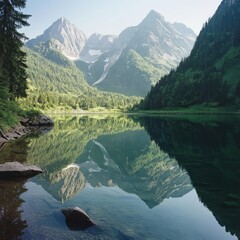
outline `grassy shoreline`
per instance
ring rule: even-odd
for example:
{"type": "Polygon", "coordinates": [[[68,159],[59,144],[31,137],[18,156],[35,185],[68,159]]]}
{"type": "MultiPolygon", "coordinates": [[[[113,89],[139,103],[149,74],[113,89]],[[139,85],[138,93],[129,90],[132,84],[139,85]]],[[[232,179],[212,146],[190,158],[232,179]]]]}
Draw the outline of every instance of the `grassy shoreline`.
{"type": "Polygon", "coordinates": [[[132,111],[140,114],[144,114],[163,115],[240,115],[240,108],[234,107],[214,107],[203,105],[198,105],[196,106],[189,107],[183,108],[167,108],[160,110],[140,110],[132,111]]]}
{"type": "Polygon", "coordinates": [[[15,128],[20,125],[20,123],[21,119],[25,118],[39,115],[42,112],[35,110],[25,110],[21,109],[17,103],[13,101],[1,101],[0,104],[0,130],[4,133],[10,131],[10,130],[15,128]]]}
{"type": "MultiPolygon", "coordinates": [[[[134,114],[141,115],[164,116],[174,116],[199,115],[203,116],[214,115],[231,115],[240,116],[240,108],[234,107],[214,107],[203,105],[194,106],[185,108],[167,108],[160,110],[124,110],[116,109],[98,108],[94,108],[87,110],[78,109],[76,110],[50,109],[52,110],[42,111],[42,112],[49,115],[68,114],[81,114],[85,115],[92,114],[134,114]]],[[[41,113],[41,111],[33,110],[24,110],[19,107],[17,103],[13,102],[0,102],[0,130],[5,132],[19,125],[20,119],[30,116],[37,115],[41,113]]]]}

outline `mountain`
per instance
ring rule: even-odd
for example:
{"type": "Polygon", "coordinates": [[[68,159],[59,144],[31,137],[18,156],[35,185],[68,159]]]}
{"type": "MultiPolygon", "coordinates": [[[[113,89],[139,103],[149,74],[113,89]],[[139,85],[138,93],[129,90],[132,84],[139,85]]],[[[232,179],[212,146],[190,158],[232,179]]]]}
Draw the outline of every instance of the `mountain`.
{"type": "Polygon", "coordinates": [[[186,36],[186,37],[195,41],[196,37],[196,36],[192,29],[189,28],[185,25],[184,24],[175,22],[174,24],[173,22],[173,26],[175,29],[176,30],[180,33],[186,36]]]}
{"type": "Polygon", "coordinates": [[[51,39],[51,45],[56,49],[60,51],[67,57],[71,59],[76,59],[78,58],[86,43],[86,37],[84,33],[80,31],[77,27],[72,24],[66,19],[62,17],[55,22],[46,30],[45,30],[43,34],[34,39],[28,41],[26,45],[28,46],[26,47],[32,48],[40,43],[44,43],[50,41],[51,39]]]}
{"type": "Polygon", "coordinates": [[[80,58],[83,61],[88,63],[89,62],[91,63],[97,61],[100,55],[110,50],[116,38],[116,36],[112,35],[103,35],[96,33],[94,33],[88,38],[85,46],[81,53],[80,58]]]}
{"type": "Polygon", "coordinates": [[[27,47],[34,50],[39,49],[39,47],[43,45],[47,45],[51,48],[55,50],[59,51],[64,55],[71,60],[81,59],[85,62],[95,62],[101,54],[109,50],[113,44],[116,36],[112,35],[103,35],[96,33],[92,34],[89,38],[85,37],[87,36],[68,20],[63,17],[54,22],[43,34],[39,36],[34,39],[29,40],[26,44],[27,47]]]}
{"type": "MultiPolygon", "coordinates": [[[[141,96],[145,96],[152,86],[156,84],[160,77],[168,73],[171,69],[176,67],[181,60],[189,54],[193,46],[196,37],[194,33],[184,25],[171,24],[164,19],[160,14],[152,10],[142,22],[137,26],[125,29],[114,42],[111,54],[104,58],[105,64],[103,68],[103,72],[99,79],[94,79],[96,80],[94,84],[100,90],[116,92],[130,96],[134,95],[141,96]]],[[[99,62],[95,63],[99,65],[99,62]]]]}
{"type": "Polygon", "coordinates": [[[213,107],[239,107],[240,103],[240,13],[240,0],[223,0],[213,17],[205,24],[201,31],[191,52],[190,56],[182,61],[176,70],[172,70],[169,75],[163,77],[151,90],[140,106],[145,109],[160,109],[168,107],[187,107],[195,105],[201,105],[213,107]]]}
{"type": "Polygon", "coordinates": [[[195,34],[192,32],[193,36],[193,40],[183,35],[175,29],[173,25],[166,21],[163,16],[156,12],[152,10],[146,17],[137,27],[136,31],[134,35],[131,39],[128,45],[128,48],[134,49],[153,65],[156,67],[164,69],[166,71],[168,71],[178,63],[182,58],[187,56],[190,52],[192,48],[195,38],[194,39],[195,34]]]}
{"type": "Polygon", "coordinates": [[[98,89],[105,91],[116,92],[121,93],[128,96],[145,96],[147,92],[151,87],[152,84],[156,83],[158,78],[167,73],[163,69],[159,69],[150,63],[135,50],[133,49],[124,49],[121,54],[116,63],[109,68],[107,74],[106,74],[95,83],[98,89]]]}
{"type": "Polygon", "coordinates": [[[94,86],[103,91],[116,92],[130,96],[134,95],[139,96],[145,96],[150,89],[157,81],[162,76],[168,73],[172,68],[176,67],[180,60],[188,55],[194,44],[195,36],[194,32],[182,24],[171,24],[165,21],[163,17],[155,11],[151,11],[143,21],[137,26],[130,27],[124,30],[118,37],[111,35],[102,35],[97,33],[93,34],[88,38],[79,30],[66,19],[61,18],[54,23],[43,34],[35,39],[28,41],[26,45],[33,50],[38,52],[46,58],[49,51],[47,48],[60,52],[70,59],[76,59],[75,63],[79,70],[83,72],[85,78],[89,84],[94,86]]]}

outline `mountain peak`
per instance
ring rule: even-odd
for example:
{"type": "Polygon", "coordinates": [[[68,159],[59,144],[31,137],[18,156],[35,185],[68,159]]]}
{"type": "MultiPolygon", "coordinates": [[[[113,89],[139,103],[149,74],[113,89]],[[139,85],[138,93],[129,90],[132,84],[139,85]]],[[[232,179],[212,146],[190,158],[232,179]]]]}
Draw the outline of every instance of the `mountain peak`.
{"type": "Polygon", "coordinates": [[[143,27],[144,28],[148,27],[153,28],[160,23],[161,23],[165,24],[166,22],[163,16],[159,13],[154,10],[151,10],[148,14],[143,20],[139,26],[143,27]]]}
{"type": "Polygon", "coordinates": [[[63,22],[67,20],[66,18],[62,16],[62,18],[61,16],[59,20],[63,22]]]}
{"type": "Polygon", "coordinates": [[[69,20],[62,16],[63,17],[61,17],[55,21],[52,25],[53,26],[57,26],[55,25],[59,26],[62,26],[73,25],[69,20]]]}
{"type": "Polygon", "coordinates": [[[43,34],[39,36],[35,39],[28,41],[27,46],[31,48],[32,47],[37,44],[47,42],[45,41],[50,41],[54,42],[55,46],[56,49],[61,51],[65,56],[71,59],[75,59],[79,58],[80,54],[80,53],[84,47],[86,42],[86,37],[84,33],[80,31],[77,27],[64,17],[61,17],[52,24],[49,28],[45,30],[43,34]]]}
{"type": "Polygon", "coordinates": [[[156,20],[156,19],[160,20],[164,20],[165,21],[164,17],[162,15],[156,11],[155,10],[151,10],[148,15],[147,15],[145,19],[152,19],[156,20]]]}
{"type": "Polygon", "coordinates": [[[65,17],[61,16],[60,18],[55,21],[57,22],[63,22],[67,20],[65,17]]]}

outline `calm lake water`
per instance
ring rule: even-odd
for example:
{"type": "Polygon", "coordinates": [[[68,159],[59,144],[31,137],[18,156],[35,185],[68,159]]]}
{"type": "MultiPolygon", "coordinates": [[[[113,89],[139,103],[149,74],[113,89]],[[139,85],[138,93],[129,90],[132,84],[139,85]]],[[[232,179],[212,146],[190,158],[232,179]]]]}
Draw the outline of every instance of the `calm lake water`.
{"type": "Polygon", "coordinates": [[[55,125],[54,129],[41,135],[23,138],[15,142],[5,144],[0,153],[0,162],[11,161],[18,161],[37,165],[46,169],[44,173],[26,181],[0,181],[0,240],[19,239],[71,239],[168,240],[217,240],[238,239],[240,235],[240,124],[239,118],[229,117],[218,117],[212,118],[195,116],[184,118],[140,116],[100,115],[89,115],[87,116],[55,116],[55,125]],[[75,206],[82,208],[88,213],[97,225],[84,231],[72,231],[68,229],[60,209],[75,206]]]}

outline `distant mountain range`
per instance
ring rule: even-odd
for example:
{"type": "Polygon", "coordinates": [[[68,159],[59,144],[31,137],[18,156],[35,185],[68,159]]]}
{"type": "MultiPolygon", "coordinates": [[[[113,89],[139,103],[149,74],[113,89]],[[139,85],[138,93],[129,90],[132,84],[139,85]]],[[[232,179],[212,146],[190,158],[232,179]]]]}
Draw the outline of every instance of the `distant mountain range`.
{"type": "Polygon", "coordinates": [[[213,17],[205,24],[198,37],[189,57],[183,60],[175,71],[164,77],[153,87],[150,92],[140,106],[145,109],[160,109],[172,107],[179,107],[184,108],[196,105],[214,107],[228,108],[234,110],[239,109],[240,103],[240,14],[240,0],[223,0],[213,17]]]}
{"type": "MultiPolygon", "coordinates": [[[[63,17],[54,22],[43,34],[27,42],[26,46],[46,57],[46,52],[52,51],[56,51],[61,53],[71,60],[74,60],[77,67],[83,72],[85,80],[90,84],[101,90],[120,93],[130,96],[134,95],[139,96],[145,96],[150,89],[160,78],[178,65],[182,58],[188,56],[193,46],[196,36],[192,30],[188,28],[183,24],[177,23],[171,24],[163,19],[165,18],[158,13],[152,10],[141,23],[137,26],[127,28],[118,36],[108,35],[104,35],[94,33],[88,39],[85,34],[63,17]]],[[[57,63],[56,59],[50,59],[57,63]]]]}

